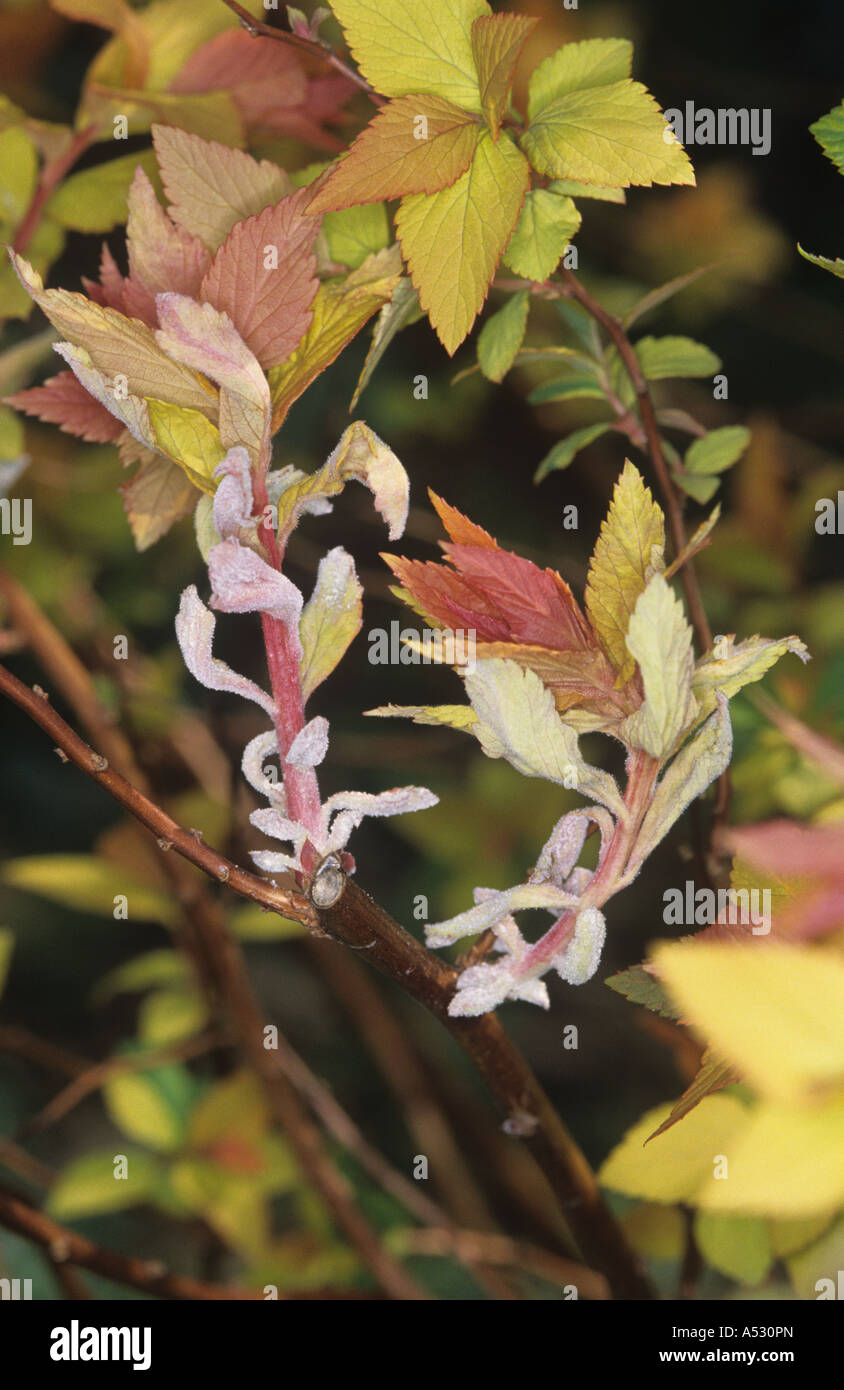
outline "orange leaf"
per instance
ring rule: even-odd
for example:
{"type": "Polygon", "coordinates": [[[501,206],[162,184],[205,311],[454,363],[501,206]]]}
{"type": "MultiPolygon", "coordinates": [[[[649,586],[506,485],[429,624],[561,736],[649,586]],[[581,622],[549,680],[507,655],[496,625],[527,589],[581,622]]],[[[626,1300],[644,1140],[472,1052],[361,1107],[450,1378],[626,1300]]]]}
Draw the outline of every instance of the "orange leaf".
{"type": "Polygon", "coordinates": [[[366,203],[422,193],[430,194],[452,185],[470,166],[481,130],[477,118],[444,98],[431,95],[411,95],[394,99],[381,108],[344,157],[314,194],[309,211],[322,213],[366,203]]]}
{"type": "Polygon", "coordinates": [[[220,311],[226,312],[265,370],[277,365],[292,353],[311,324],[311,307],[318,288],[314,243],[320,223],[303,213],[308,191],[301,190],[234,226],[217,253],[201,287],[202,298],[220,311]]]}
{"type": "Polygon", "coordinates": [[[472,49],[478,72],[482,107],[494,138],[497,142],[502,118],[507,108],[515,72],[527,37],[537,23],[537,19],[509,13],[479,16],[472,25],[472,49]]]}

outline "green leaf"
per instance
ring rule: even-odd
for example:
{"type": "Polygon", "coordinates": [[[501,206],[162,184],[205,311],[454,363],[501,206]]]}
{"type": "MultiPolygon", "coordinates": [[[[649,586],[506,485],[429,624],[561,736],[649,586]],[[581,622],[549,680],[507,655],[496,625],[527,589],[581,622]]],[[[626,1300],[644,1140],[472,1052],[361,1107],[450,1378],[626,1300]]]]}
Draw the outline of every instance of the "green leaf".
{"type": "Polygon", "coordinates": [[[844,102],[836,107],[809,127],[811,132],[827,156],[840,171],[844,173],[844,102]]]}
{"type": "Polygon", "coordinates": [[[541,482],[550,472],[567,468],[573,461],[578,452],[610,430],[609,423],[599,423],[578,429],[554,445],[537,468],[534,478],[535,483],[541,482]]]}
{"type": "Polygon", "coordinates": [[[821,256],[814,255],[805,251],[798,242],[797,248],[799,253],[804,259],[821,268],[833,274],[838,278],[844,278],[844,261],[840,258],[831,259],[821,256]]]}
{"type": "Polygon", "coordinates": [[[485,299],[489,285],[519,217],[529,183],[529,169],[526,161],[505,133],[496,144],[486,129],[481,135],[471,166],[452,186],[430,196],[417,195],[403,199],[396,220],[399,241],[421,304],[450,356],[467,335],[485,299]]]}
{"type": "Polygon", "coordinates": [[[38,172],[38,156],[33,141],[21,127],[10,127],[0,132],[0,222],[5,223],[14,229],[24,217],[35,190],[38,172]]]}
{"type": "Polygon", "coordinates": [[[558,715],[552,692],[532,670],[523,668],[510,659],[485,658],[477,661],[474,670],[465,672],[465,687],[478,721],[469,727],[489,758],[503,757],[524,776],[544,778],[578,790],[619,814],[621,805],[617,787],[611,775],[585,763],[580,753],[577,735],[558,715]]]}
{"type": "Polygon", "coordinates": [[[123,1210],[153,1198],[163,1181],[164,1171],[160,1160],[142,1150],[124,1147],[120,1157],[125,1158],[126,1177],[115,1176],[122,1166],[115,1163],[117,1156],[112,1149],[90,1152],[70,1162],[63,1170],[50,1190],[45,1206],[47,1213],[55,1219],[65,1221],[123,1210]]]}
{"type": "Polygon", "coordinates": [[[25,441],[24,427],[20,416],[10,407],[0,406],[0,460],[4,461],[19,460],[24,451],[25,441]]]}
{"type": "Polygon", "coordinates": [[[668,300],[711,270],[713,266],[702,266],[684,274],[675,277],[646,294],[633,305],[622,320],[624,327],[628,329],[643,316],[668,300]]]}
{"type": "MultiPolygon", "coordinates": [[[[28,245],[27,252],[32,267],[42,276],[46,275],[50,267],[62,252],[65,241],[64,231],[48,218],[43,218],[28,245]]],[[[33,308],[33,300],[20,283],[10,262],[4,252],[0,258],[0,318],[28,318],[33,308]]],[[[0,222],[0,235],[11,240],[11,229],[5,230],[0,222]]]]}
{"type": "Polygon", "coordinates": [[[142,992],[153,987],[165,984],[184,983],[193,978],[185,957],[173,950],[164,948],[142,954],[109,972],[99,980],[94,991],[94,1001],[99,1004],[107,1003],[121,992],[142,992]]]}
{"type": "Polygon", "coordinates": [[[354,411],[360,398],[393,338],[406,326],[418,321],[423,315],[416,292],[409,278],[403,278],[399,283],[391,299],[382,309],[376,322],[370,347],[353,396],[348,408],[350,413],[354,411]]]}
{"type": "Polygon", "coordinates": [[[91,912],[111,917],[115,907],[114,897],[122,895],[127,898],[129,920],[155,921],[168,925],[175,921],[176,909],[169,895],[152,888],[120,866],[91,856],[63,855],[32,856],[7,861],[0,870],[0,879],[9,886],[28,892],[83,912],[91,912]]]}
{"type": "Polygon", "coordinates": [[[638,964],[608,978],[605,982],[611,989],[627,998],[631,1003],[638,1004],[663,1017],[676,1021],[681,1016],[678,1008],[671,1000],[656,977],[644,965],[638,964]]]}
{"type": "Polygon", "coordinates": [[[157,1152],[171,1152],[180,1147],[185,1137],[190,1110],[196,1094],[196,1085],[186,1067],[174,1064],[159,1067],[146,1072],[129,1072],[113,1075],[103,1085],[103,1099],[111,1120],[129,1138],[157,1152]]]}
{"type": "Polygon", "coordinates": [[[532,74],[529,85],[528,115],[531,121],[551,102],[572,92],[618,83],[630,77],[632,68],[633,46],[629,40],[609,38],[589,40],[566,44],[543,61],[532,74]]]}
{"type": "Polygon", "coordinates": [[[522,211],[504,254],[504,263],[518,275],[536,282],[543,282],[552,274],[580,226],[581,217],[571,198],[559,196],[552,185],[552,189],[533,189],[527,193],[522,211]]]}
{"type": "Polygon", "coordinates": [[[626,193],[623,188],[611,187],[605,187],[569,179],[560,179],[552,182],[549,186],[549,191],[574,198],[589,198],[594,200],[622,204],[626,203],[626,193]]]}
{"type": "Polygon", "coordinates": [[[644,375],[650,380],[684,377],[697,378],[711,377],[720,370],[721,362],[711,350],[689,338],[677,336],[659,338],[647,337],[635,344],[635,351],[644,375]]]}
{"type": "Polygon", "coordinates": [[[210,1019],[208,1002],[194,983],[190,982],[155,991],[148,995],[141,1004],[138,1015],[138,1037],[151,1048],[166,1047],[197,1035],[210,1019]]]}
{"type": "Polygon", "coordinates": [[[383,203],[374,203],[326,213],[323,218],[322,225],[331,259],[339,265],[344,265],[352,269],[358,268],[370,254],[382,250],[389,244],[390,232],[386,209],[383,203]]]}
{"type": "Polygon", "coordinates": [[[676,755],[659,782],[643,822],[628,866],[630,873],[652,852],[687,808],[724,770],[729,762],[732,750],[732,732],[727,699],[719,694],[717,709],[676,755]]]}
{"type": "Polygon", "coordinates": [[[695,1217],[694,1230],[696,1242],[703,1256],[710,1265],[729,1277],[747,1285],[759,1284],[767,1275],[774,1259],[768,1223],[762,1217],[726,1215],[708,1212],[698,1212],[695,1217]]]}
{"type": "Polygon", "coordinates": [[[512,295],[501,309],[486,320],[479,335],[477,345],[478,362],[485,377],[493,382],[501,382],[511,367],[524,339],[530,303],[530,293],[525,290],[512,295]]]}
{"type": "Polygon", "coordinates": [[[427,0],[332,0],[332,8],[343,29],[349,47],[362,73],[377,91],[391,98],[420,92],[439,95],[473,111],[480,111],[480,96],[471,39],[473,22],[480,16],[491,14],[485,0],[449,0],[449,4],[438,6],[435,17],[427,0]]]}
{"type": "Polygon", "coordinates": [[[48,201],[45,210],[58,224],[67,229],[89,233],[105,233],[126,222],[128,192],[138,165],[150,176],[156,174],[157,168],[154,151],[147,150],[121,157],[71,175],[58,188],[48,201]]]}
{"type": "Polygon", "coordinates": [[[626,647],[639,666],[645,691],[645,702],[621,724],[619,734],[634,747],[642,748],[652,756],[661,759],[670,753],[694,719],[697,707],[691,688],[694,665],[691,628],[686,619],[682,605],[662,576],[657,573],[637,599],[627,632],[626,647]]]}
{"type": "Polygon", "coordinates": [[[747,448],[750,441],[750,431],[744,426],[727,426],[709,432],[704,438],[695,440],[690,446],[685,455],[684,466],[687,472],[694,475],[710,476],[720,474],[735,464],[747,448]]]}
{"type": "Polygon", "coordinates": [[[165,455],[182,468],[190,480],[203,491],[212,495],[216,489],[213,472],[227,454],[217,429],[201,412],[150,398],[147,402],[150,423],[157,446],[165,455]]]}
{"type": "Polygon", "coordinates": [[[10,928],[0,928],[0,994],[1,996],[6,986],[14,945],[14,935],[10,928]]]}
{"type": "Polygon", "coordinates": [[[321,559],[314,592],[302,612],[299,627],[301,649],[300,678],[303,699],[307,700],[312,692],[334,670],[360,629],[362,621],[362,588],[357,578],[353,560],[341,547],[336,547],[321,559]]]}
{"type": "Polygon", "coordinates": [[[717,477],[699,477],[689,474],[672,471],[672,478],[676,485],[701,505],[705,505],[714,495],[718,491],[719,483],[717,477]]]}
{"type": "Polygon", "coordinates": [[[527,399],[530,404],[538,405],[573,399],[583,398],[605,400],[605,392],[595,378],[584,374],[545,383],[531,391],[527,399]]]}
{"type": "Polygon", "coordinates": [[[688,157],[664,120],[657,104],[643,85],[628,80],[566,93],[538,109],[520,142],[536,171],[556,179],[573,179],[606,187],[660,184],[694,184],[694,174],[688,157]]]}
{"type": "Polygon", "coordinates": [[[804,662],[808,661],[809,655],[804,643],[795,636],[778,639],[764,639],[756,636],[736,644],[733,637],[722,637],[714,648],[698,661],[694,674],[692,688],[703,712],[708,713],[715,705],[715,691],[721,691],[727,698],[731,698],[746,685],[760,680],[781,657],[790,652],[796,655],[804,662]]]}

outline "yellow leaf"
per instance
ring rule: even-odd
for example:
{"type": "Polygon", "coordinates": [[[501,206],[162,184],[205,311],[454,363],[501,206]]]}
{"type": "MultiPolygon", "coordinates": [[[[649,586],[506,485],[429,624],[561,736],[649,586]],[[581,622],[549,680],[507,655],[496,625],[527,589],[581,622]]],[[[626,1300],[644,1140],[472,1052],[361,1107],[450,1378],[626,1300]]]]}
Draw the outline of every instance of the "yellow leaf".
{"type": "Polygon", "coordinates": [[[712,1172],[714,1160],[725,1152],[734,1135],[745,1126],[748,1111],[735,1097],[716,1095],[708,1097],[680,1123],[646,1144],[649,1136],[669,1116],[671,1105],[661,1105],[647,1112],[627,1133],[602,1166],[598,1176],[604,1186],[628,1195],[662,1203],[693,1202],[699,1189],[712,1172]]]}
{"type": "Polygon", "coordinates": [[[809,1100],[827,1088],[844,1083],[844,961],[828,952],[762,939],[755,944],[677,943],[657,947],[652,956],[661,980],[693,1026],[725,1060],[731,1062],[761,1094],[784,1101],[809,1100]]]}
{"type": "Polygon", "coordinates": [[[411,706],[388,705],[365,711],[365,715],[377,717],[410,717],[414,723],[421,725],[442,725],[457,729],[468,729],[477,722],[477,715],[469,705],[411,706]]]}
{"type": "Polygon", "coordinates": [[[292,356],[268,373],[273,403],[272,432],[279,429],[290,407],[318,375],[333,362],[345,346],[365,324],[392,296],[401,277],[396,248],[391,248],[371,256],[344,280],[328,282],[321,286],[312,305],[312,323],[292,356]]]}
{"type": "Polygon", "coordinates": [[[507,108],[516,68],[527,37],[538,21],[534,18],[508,13],[483,15],[472,24],[471,40],[481,93],[481,106],[495,140],[497,140],[501,122],[507,108]]]}
{"type": "Polygon", "coordinates": [[[526,161],[506,135],[496,145],[489,132],[483,131],[471,167],[450,187],[430,196],[418,195],[403,200],[396,219],[399,241],[421,303],[446,350],[452,355],[467,335],[487,295],[487,290],[520,214],[529,183],[529,170],[526,161]]]}
{"type": "Polygon", "coordinates": [[[570,92],[616,83],[630,77],[634,47],[629,40],[611,38],[587,40],[563,45],[536,67],[530,78],[529,89],[528,116],[532,120],[550,102],[570,92]]]}
{"type": "Polygon", "coordinates": [[[682,146],[677,142],[653,98],[642,84],[625,79],[611,84],[570,91],[539,109],[522,137],[521,144],[536,170],[548,176],[604,186],[626,187],[631,185],[694,184],[693,168],[682,146]]]}
{"type": "Polygon", "coordinates": [[[686,1226],[681,1210],[674,1206],[666,1206],[655,1203],[641,1203],[622,1215],[621,1223],[628,1239],[639,1253],[650,1258],[676,1260],[682,1257],[685,1244],[686,1226]]]}
{"type": "Polygon", "coordinates": [[[159,347],[151,330],[139,320],[127,318],[113,309],[96,304],[80,294],[61,290],[44,290],[40,277],[22,257],[14,256],[14,263],[23,284],[50,321],[71,343],[85,348],[94,367],[113,382],[122,377],[129,393],[139,397],[166,395],[175,404],[200,411],[210,416],[216,413],[216,392],[191,369],[173,360],[159,347]]]}
{"type": "Polygon", "coordinates": [[[299,632],[302,655],[300,663],[300,681],[304,701],[335,668],[361,627],[362,617],[362,588],[357,578],[352,558],[341,547],[332,550],[320,561],[315,589],[300,617],[299,632]]]}
{"type": "Polygon", "coordinates": [[[225,456],[226,451],[222,444],[218,430],[198,411],[181,408],[159,400],[149,399],[147,403],[150,421],[156,444],[160,451],[182,467],[191,481],[204,492],[213,495],[217,488],[212,473],[225,456]]]}
{"type": "Polygon", "coordinates": [[[480,98],[472,46],[472,24],[479,16],[491,14],[486,0],[450,0],[432,12],[429,0],[332,0],[332,9],[343,28],[347,42],[361,71],[376,90],[387,96],[396,97],[422,92],[442,96],[470,110],[480,110],[480,98]]]}
{"type": "Polygon", "coordinates": [[[817,1239],[787,1259],[789,1275],[797,1297],[804,1300],[835,1300],[841,1297],[841,1291],[844,1284],[840,1271],[844,1270],[844,1216],[832,1225],[827,1220],[826,1225],[829,1229],[817,1239]]]}
{"type": "Polygon", "coordinates": [[[188,513],[197,499],[197,492],[185,469],[158,454],[143,460],[131,480],[121,486],[123,501],[136,549],[142,553],[168,531],[174,522],[188,513]]]}
{"type": "Polygon", "coordinates": [[[721,637],[713,648],[697,664],[693,680],[693,690],[701,705],[701,714],[706,715],[715,705],[715,691],[720,689],[729,699],[747,684],[760,680],[771,667],[787,652],[795,653],[804,663],[810,659],[805,644],[795,636],[779,639],[765,639],[755,636],[736,644],[733,637],[721,637]]]}
{"type": "Polygon", "coordinates": [[[685,617],[682,605],[659,572],[652,578],[637,600],[629,625],[626,640],[628,650],[638,663],[645,690],[645,702],[621,724],[619,732],[626,741],[660,759],[670,754],[694,721],[698,706],[690,689],[694,666],[691,629],[685,617]]]}
{"type": "Polygon", "coordinates": [[[628,460],[616,485],[607,517],[603,524],[590,563],[585,596],[586,613],[609,658],[619,674],[618,685],[624,684],[633,673],[636,664],[626,645],[626,635],[637,600],[645,588],[651,573],[662,567],[665,539],[663,514],[635,466],[628,460]]]}
{"type": "MultiPolygon", "coordinates": [[[[745,1125],[735,1132],[722,1151],[728,1160],[726,1176],[718,1179],[710,1175],[697,1194],[697,1203],[706,1210],[766,1215],[778,1218],[798,1219],[833,1212],[844,1203],[844,1099],[840,1095],[812,1108],[771,1101],[763,1102],[750,1112],[745,1125]]],[[[682,1131],[688,1120],[671,1132],[682,1131]]]]}
{"type": "Polygon", "coordinates": [[[748,1285],[759,1284],[769,1271],[773,1258],[770,1235],[767,1222],[760,1217],[719,1214],[702,1211],[697,1214],[694,1227],[696,1241],[701,1253],[709,1264],[729,1277],[748,1285]]]}

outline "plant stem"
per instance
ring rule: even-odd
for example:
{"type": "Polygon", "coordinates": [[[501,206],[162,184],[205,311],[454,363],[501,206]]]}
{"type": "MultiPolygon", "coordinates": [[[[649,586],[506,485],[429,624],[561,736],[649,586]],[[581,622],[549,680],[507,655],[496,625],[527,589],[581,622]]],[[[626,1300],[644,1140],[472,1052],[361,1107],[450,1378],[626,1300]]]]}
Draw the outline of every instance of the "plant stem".
{"type": "Polygon", "coordinates": [[[34,193],[26,212],[15,233],[12,244],[14,250],[20,254],[24,253],[37,229],[46,204],[58,185],[92,142],[97,127],[92,124],[75,134],[62,154],[44,164],[34,193]]]}
{"type": "MultiPolygon", "coordinates": [[[[46,1216],[24,1197],[5,1184],[0,1184],[0,1225],[47,1251],[54,1263],[87,1269],[118,1284],[155,1296],[173,1300],[204,1301],[264,1300],[264,1291],[210,1284],[188,1276],[172,1274],[158,1261],[141,1259],[108,1250],[46,1216]]],[[[279,1291],[279,1298],[295,1301],[356,1297],[342,1292],[315,1290],[302,1294],[279,1291]]]]}
{"type": "Polygon", "coordinates": [[[362,90],[377,105],[383,105],[383,99],[357,71],[345,63],[327,43],[309,39],[289,31],[277,28],[257,20],[235,0],[222,0],[225,5],[237,15],[243,28],[253,37],[264,37],[275,40],[308,53],[327,63],[362,90]]]}
{"type": "MultiPolygon", "coordinates": [[[[606,311],[585,289],[571,270],[564,269],[562,273],[565,292],[580,303],[609,336],[616,348],[636,394],[650,458],[665,505],[674,547],[677,555],[685,548],[688,539],[681,509],[664,454],[653,402],[648,385],[631,342],[620,320],[606,311]]],[[[692,623],[701,653],[712,646],[712,635],[692,563],[688,561],[680,573],[692,623]]]]}
{"type": "MultiPolygon", "coordinates": [[[[318,923],[327,933],[353,949],[365,951],[365,959],[435,1015],[470,1056],[509,1116],[511,1132],[521,1134],[552,1185],[588,1264],[606,1275],[616,1298],[648,1299],[654,1296],[639,1261],[602,1198],[591,1169],[528,1066],[493,1014],[473,1019],[450,1018],[448,1008],[457,974],[402,928],[353,881],[348,881],[338,904],[318,915],[318,923]]],[[[0,690],[22,709],[57,743],[65,757],[106,789],[126,809],[174,849],[212,877],[229,885],[234,891],[279,913],[313,925],[316,914],[311,904],[300,894],[282,891],[234,865],[180,828],[167,813],[115,772],[54,711],[43,694],[36,694],[0,665],[0,690]]],[[[237,985],[234,1013],[254,1066],[274,1056],[263,1048],[260,1020],[247,1016],[236,958],[233,967],[228,937],[213,943],[213,955],[219,962],[217,980],[228,996],[237,985]]]]}

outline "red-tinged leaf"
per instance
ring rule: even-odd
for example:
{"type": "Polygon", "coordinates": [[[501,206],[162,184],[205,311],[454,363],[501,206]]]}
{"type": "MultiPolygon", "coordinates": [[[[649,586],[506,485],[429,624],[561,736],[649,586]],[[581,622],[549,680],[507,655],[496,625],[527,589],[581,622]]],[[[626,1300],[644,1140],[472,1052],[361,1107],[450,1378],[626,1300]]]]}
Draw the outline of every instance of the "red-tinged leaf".
{"type": "Polygon", "coordinates": [[[382,107],[345,156],[316,191],[308,210],[319,213],[420,193],[433,193],[451,185],[469,168],[480,134],[480,126],[476,117],[443,98],[429,95],[412,95],[395,99],[382,107]]]}
{"type": "Polygon", "coordinates": [[[586,648],[591,645],[591,631],[567,583],[552,569],[541,570],[530,560],[501,549],[443,543],[444,554],[461,575],[493,602],[505,618],[512,641],[561,649],[586,648]]]}
{"type": "Polygon", "coordinates": [[[265,370],[277,365],[293,352],[312,322],[311,306],[318,288],[314,244],[320,222],[304,213],[309,190],[303,189],[233,227],[202,282],[202,298],[221,311],[226,312],[265,370]]]}
{"type": "Polygon", "coordinates": [[[566,582],[553,570],[539,568],[533,562],[500,548],[494,538],[437,498],[437,507],[451,535],[461,536],[461,541],[440,542],[451,567],[386,557],[394,573],[416,601],[447,626],[454,626],[454,618],[460,616],[460,625],[474,627],[479,640],[546,647],[560,651],[594,649],[596,645],[588,625],[566,582]]]}
{"type": "Polygon", "coordinates": [[[707,1050],[703,1058],[699,1069],[693,1080],[672,1108],[671,1112],[647,1139],[647,1143],[669,1129],[692,1110],[707,1096],[740,1079],[734,1069],[714,1056],[707,1050]]]}
{"type": "Polygon", "coordinates": [[[124,430],[124,425],[87,392],[71,371],[64,371],[44,382],[41,386],[21,391],[3,399],[3,403],[48,423],[56,424],[64,431],[92,443],[107,443],[116,441],[124,430]]]}
{"type": "Polygon", "coordinates": [[[482,107],[493,135],[497,141],[501,121],[506,111],[516,69],[527,37],[537,23],[538,19],[510,13],[500,13],[492,15],[482,15],[473,22],[471,34],[473,53],[478,72],[482,107]]]}
{"type": "Polygon", "coordinates": [[[171,291],[196,298],[203,279],[211,264],[211,254],[199,239],[171,221],[158,201],[151,182],[139,166],[128,195],[127,243],[129,259],[130,277],[123,287],[124,307],[129,316],[142,317],[148,323],[155,323],[155,294],[171,291]]]}
{"type": "Polygon", "coordinates": [[[420,608],[435,622],[451,630],[474,631],[478,640],[495,641],[506,641],[508,637],[507,622],[482,592],[464,581],[461,576],[441,565],[431,562],[410,561],[396,556],[385,554],[384,559],[403,587],[409,594],[414,607],[420,608]]]}
{"type": "Polygon", "coordinates": [[[99,283],[82,276],[82,282],[89,297],[102,306],[112,308],[124,313],[124,294],[126,279],[121,273],[106,242],[102,245],[99,283]]]}
{"type": "Polygon", "coordinates": [[[353,82],[343,77],[329,79],[330,86],[320,79],[312,80],[295,53],[285,45],[259,37],[255,39],[240,29],[225,31],[199,47],[180,71],[169,89],[175,93],[225,92],[231,96],[239,110],[248,130],[300,137],[318,148],[337,149],[339,142],[322,128],[322,121],[337,121],[342,106],[355,90],[353,82]]]}
{"type": "Polygon", "coordinates": [[[169,213],[176,222],[201,240],[212,251],[216,251],[235,224],[256,214],[269,205],[275,204],[289,192],[289,181],[283,170],[265,160],[257,161],[244,152],[170,126],[153,126],[152,134],[163,185],[170,204],[169,213]]]}
{"type": "Polygon", "coordinates": [[[524,668],[532,670],[553,693],[557,709],[563,711],[583,703],[608,719],[622,719],[639,701],[639,696],[628,688],[621,691],[614,688],[615,673],[601,650],[596,648],[562,651],[531,644],[477,641],[475,652],[476,659],[501,658],[515,661],[524,668]]]}
{"type": "MultiPolygon", "coordinates": [[[[168,459],[141,449],[141,465],[130,481],[122,485],[120,489],[125,509],[137,550],[143,552],[169,531],[174,522],[188,514],[195,505],[199,494],[180,466],[168,459]]],[[[125,461],[140,454],[138,447],[133,440],[134,449],[120,452],[125,461]]]]}
{"type": "Polygon", "coordinates": [[[457,544],[475,545],[497,549],[497,542],[480,526],[472,522],[463,514],[429,489],[429,496],[451,540],[457,544]]]}

